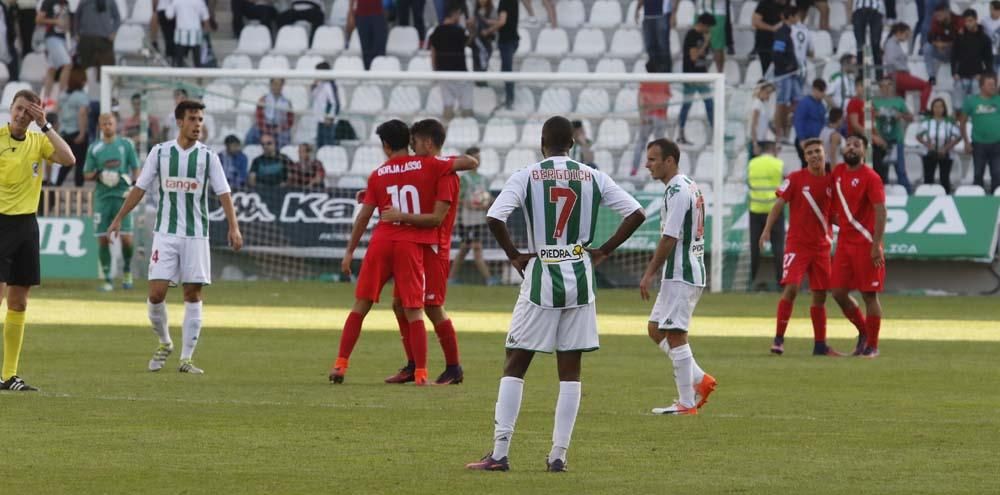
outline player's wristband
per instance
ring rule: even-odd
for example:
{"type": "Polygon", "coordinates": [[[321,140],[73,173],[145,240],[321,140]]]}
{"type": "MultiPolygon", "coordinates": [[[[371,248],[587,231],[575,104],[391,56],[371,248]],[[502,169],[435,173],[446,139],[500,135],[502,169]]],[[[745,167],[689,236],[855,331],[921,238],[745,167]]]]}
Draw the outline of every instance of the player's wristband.
{"type": "Polygon", "coordinates": [[[42,133],[46,133],[49,131],[53,129],[53,127],[52,123],[48,122],[46,122],[41,128],[42,133]]]}

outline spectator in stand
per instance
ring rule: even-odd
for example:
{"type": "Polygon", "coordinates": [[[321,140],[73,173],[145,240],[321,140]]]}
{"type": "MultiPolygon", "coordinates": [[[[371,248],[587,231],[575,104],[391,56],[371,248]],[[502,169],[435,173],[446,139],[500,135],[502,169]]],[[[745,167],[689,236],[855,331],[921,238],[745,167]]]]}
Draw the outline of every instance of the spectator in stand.
{"type": "MultiPolygon", "coordinates": [[[[541,2],[546,11],[551,27],[554,28],[558,28],[557,15],[555,7],[556,0],[541,0],[541,2]]],[[[520,0],[528,12],[529,17],[527,20],[530,25],[538,25],[539,23],[532,5],[532,0],[520,0]]],[[[435,0],[439,2],[444,0],[435,0]]]]}
{"type": "Polygon", "coordinates": [[[577,162],[596,168],[594,164],[594,154],[592,150],[592,142],[587,136],[586,131],[581,120],[574,120],[572,123],[574,144],[569,153],[569,158],[577,162]]]}
{"type": "Polygon", "coordinates": [[[994,54],[993,63],[993,73],[1000,71],[1000,0],[995,0],[990,2],[990,15],[982,20],[982,27],[987,35],[991,39],[994,54]]]}
{"type": "Polygon", "coordinates": [[[863,49],[870,41],[873,63],[876,68],[876,78],[881,79],[882,54],[880,45],[882,33],[885,7],[883,0],[848,0],[847,10],[852,13],[852,21],[854,33],[856,40],[857,51],[856,55],[858,60],[862,60],[863,49]]]}
{"type": "MultiPolygon", "coordinates": [[[[60,94],[58,105],[62,137],[70,145],[74,156],[85,157],[89,144],[87,133],[89,114],[89,99],[84,89],[87,81],[86,71],[81,66],[73,66],[70,72],[68,90],[60,94]]],[[[83,167],[75,167],[69,168],[63,167],[60,171],[57,185],[61,185],[70,171],[74,170],[74,183],[78,188],[84,185],[83,167]]]]}
{"type": "MultiPolygon", "coordinates": [[[[168,141],[177,139],[179,131],[176,123],[176,119],[173,111],[171,110],[160,119],[163,135],[161,139],[163,141],[168,141]]],[[[181,102],[188,99],[188,93],[186,89],[182,88],[175,89],[173,94],[174,100],[174,108],[181,102]]]]}
{"type": "MultiPolygon", "coordinates": [[[[491,276],[483,255],[483,240],[489,237],[486,221],[486,213],[492,202],[492,196],[489,190],[489,179],[479,173],[477,168],[461,173],[460,178],[460,205],[457,231],[461,244],[451,270],[451,278],[454,279],[470,249],[473,254],[475,266],[487,285],[495,285],[498,281],[491,276]]],[[[480,150],[474,147],[467,150],[466,154],[479,160],[480,150]]]]}
{"type": "Polygon", "coordinates": [[[799,74],[799,66],[795,51],[795,46],[792,34],[792,25],[797,22],[798,10],[794,7],[786,7],[782,13],[782,25],[775,33],[772,53],[774,69],[774,76],[777,88],[777,105],[775,117],[775,126],[779,143],[787,140],[791,122],[788,116],[793,112],[796,102],[801,98],[804,82],[799,74]]]}
{"type": "MultiPolygon", "coordinates": [[[[313,114],[317,119],[317,132],[316,143],[317,147],[336,144],[335,121],[340,112],[340,102],[338,89],[334,80],[318,80],[313,83],[311,100],[313,114]]],[[[326,62],[322,62],[316,65],[316,70],[331,70],[331,65],[326,62]]]]}
{"type": "Polygon", "coordinates": [[[755,42],[754,51],[760,59],[762,73],[767,73],[772,63],[772,54],[775,34],[782,25],[782,12],[788,4],[787,0],[761,0],[757,5],[752,17],[752,26],[755,31],[755,42]]]}
{"type": "Polygon", "coordinates": [[[288,180],[288,172],[292,162],[288,157],[278,151],[277,142],[273,136],[264,133],[260,139],[263,153],[254,159],[250,167],[247,185],[251,188],[262,186],[277,186],[282,185],[288,180]]]}
{"type": "Polygon", "coordinates": [[[949,195],[952,190],[950,177],[954,156],[954,149],[962,139],[962,134],[957,125],[949,118],[947,105],[943,99],[937,97],[931,104],[930,116],[922,121],[916,138],[924,147],[923,158],[924,184],[934,184],[935,171],[940,170],[940,183],[949,195]]]}
{"type": "Polygon", "coordinates": [[[411,12],[413,19],[413,25],[417,30],[420,41],[423,42],[426,38],[426,26],[424,18],[424,13],[426,0],[398,0],[397,3],[396,17],[398,25],[403,26],[411,26],[410,19],[411,12]]]}
{"type": "MultiPolygon", "coordinates": [[[[847,117],[846,136],[861,136],[866,134],[867,126],[864,110],[865,103],[864,96],[863,82],[860,78],[855,81],[855,94],[848,102],[846,112],[847,117]]],[[[872,147],[887,147],[886,141],[879,134],[877,128],[873,128],[871,137],[872,147]]],[[[873,108],[867,120],[871,122],[874,112],[873,108]]]]}
{"type": "Polygon", "coordinates": [[[66,0],[42,0],[37,13],[36,24],[45,27],[45,46],[49,68],[46,75],[42,93],[43,106],[47,108],[53,108],[55,96],[52,90],[54,85],[57,71],[59,74],[59,90],[63,92],[67,91],[72,61],[67,44],[67,33],[70,28],[70,15],[69,6],[66,0]]]}
{"type": "Polygon", "coordinates": [[[246,185],[248,178],[248,157],[243,153],[241,143],[238,137],[234,135],[227,135],[224,141],[225,148],[219,155],[221,164],[225,173],[227,180],[231,187],[236,188],[241,188],[246,185]]]}
{"type": "Polygon", "coordinates": [[[827,111],[823,101],[826,90],[826,84],[824,80],[818,78],[813,80],[811,94],[802,99],[796,107],[793,119],[793,124],[796,132],[795,147],[800,159],[802,168],[806,168],[806,161],[801,143],[808,139],[819,138],[827,122],[827,111]]]}
{"type": "Polygon", "coordinates": [[[897,183],[905,188],[908,194],[912,193],[912,188],[907,176],[905,165],[904,144],[905,124],[913,121],[913,116],[909,111],[903,98],[897,96],[892,78],[886,77],[879,81],[879,88],[880,96],[873,99],[873,106],[876,113],[876,126],[878,133],[885,141],[885,146],[875,146],[873,150],[873,168],[880,176],[884,184],[888,184],[889,169],[887,155],[895,150],[896,157],[894,161],[897,183]]]}
{"type": "MultiPolygon", "coordinates": [[[[709,64],[708,53],[711,47],[712,28],[716,22],[714,16],[706,13],[699,16],[693,28],[688,31],[683,42],[683,73],[707,73],[709,64]]],[[[692,104],[691,100],[695,94],[701,94],[710,126],[713,122],[713,99],[704,95],[711,95],[711,88],[709,84],[687,83],[683,87],[684,99],[679,118],[679,137],[676,143],[688,145],[693,144],[685,138],[685,130],[688,114],[692,104]]]]}
{"type": "Polygon", "coordinates": [[[314,158],[312,145],[307,143],[303,143],[298,145],[299,160],[288,165],[287,172],[287,178],[284,185],[287,187],[298,188],[323,188],[325,176],[325,171],[321,162],[314,158]]]}
{"type": "Polygon", "coordinates": [[[819,13],[819,30],[824,31],[830,31],[829,19],[830,9],[828,0],[797,0],[796,3],[800,10],[800,17],[803,23],[806,21],[810,8],[815,7],[819,13]]]}
{"type": "Polygon", "coordinates": [[[173,18],[168,18],[166,12],[173,0],[152,0],[154,10],[156,14],[150,21],[150,33],[153,47],[158,50],[157,32],[162,31],[164,46],[163,56],[171,63],[174,58],[175,49],[174,51],[175,22],[173,18]]]}
{"type": "Polygon", "coordinates": [[[958,34],[963,28],[963,21],[961,17],[953,15],[946,2],[936,7],[929,23],[928,31],[923,48],[923,55],[929,79],[931,86],[935,85],[938,69],[941,63],[950,63],[954,42],[958,34]]]}
{"type": "Polygon", "coordinates": [[[495,34],[489,30],[497,23],[497,15],[492,0],[477,0],[473,20],[471,46],[473,53],[473,70],[479,72],[484,72],[488,70],[488,63],[493,50],[493,46],[495,34]]]}
{"type": "Polygon", "coordinates": [[[854,96],[854,89],[857,70],[856,61],[854,54],[845,54],[840,57],[840,64],[841,70],[831,75],[828,85],[827,94],[827,104],[832,108],[846,109],[846,106],[850,98],[854,96]]]}
{"type": "Polygon", "coordinates": [[[840,156],[840,151],[843,141],[843,137],[840,133],[843,123],[844,111],[840,108],[831,108],[828,114],[827,124],[820,133],[819,139],[822,141],[827,162],[826,163],[828,172],[832,165],[841,163],[840,156]]]}
{"type": "MultiPolygon", "coordinates": [[[[435,71],[454,72],[467,72],[464,48],[467,41],[467,32],[460,22],[462,15],[461,0],[451,0],[444,21],[434,29],[429,38],[432,66],[435,71]]],[[[443,118],[446,123],[454,117],[456,105],[460,116],[472,116],[473,104],[473,84],[469,81],[440,81],[440,86],[443,104],[443,118]]]]}
{"type": "Polygon", "coordinates": [[[756,95],[751,106],[750,129],[750,158],[756,157],[762,153],[762,142],[776,142],[776,134],[774,124],[774,118],[775,106],[772,97],[775,91],[775,87],[772,83],[765,81],[760,81],[757,86],[756,95]]]}
{"type": "MultiPolygon", "coordinates": [[[[669,83],[663,82],[651,82],[645,81],[640,83],[637,96],[640,116],[640,128],[636,136],[636,142],[633,153],[633,160],[630,175],[635,176],[638,171],[641,160],[650,141],[667,136],[667,113],[671,92],[669,83]]],[[[657,73],[664,72],[664,68],[651,58],[646,63],[647,73],[657,73]]]]}
{"type": "Polygon", "coordinates": [[[369,69],[372,61],[375,57],[385,55],[388,32],[388,27],[383,8],[382,0],[350,0],[347,20],[346,33],[349,38],[352,31],[357,27],[361,47],[363,63],[365,70],[369,69]]]}
{"type": "MultiPolygon", "coordinates": [[[[519,45],[518,22],[519,13],[517,0],[499,0],[496,24],[480,34],[484,36],[498,33],[498,41],[497,45],[500,52],[502,72],[511,72],[513,68],[513,59],[519,45]]],[[[513,107],[514,97],[514,83],[505,81],[505,108],[509,110],[513,107]]]]}
{"type": "Polygon", "coordinates": [[[697,0],[696,5],[696,18],[702,14],[708,14],[714,17],[715,23],[711,28],[710,43],[713,53],[716,66],[718,72],[724,72],[725,51],[727,46],[726,25],[728,17],[728,0],[697,0]]]}
{"type": "Polygon", "coordinates": [[[204,0],[173,0],[167,11],[167,17],[175,22],[174,49],[174,57],[172,64],[176,67],[185,67],[185,60],[190,52],[193,67],[201,67],[201,49],[203,41],[203,33],[210,31],[209,20],[209,12],[204,0]]]}
{"type": "MultiPolygon", "coordinates": [[[[141,149],[138,145],[142,122],[141,118],[142,108],[141,110],[142,97],[140,93],[134,93],[130,100],[132,112],[131,116],[123,120],[123,133],[127,138],[131,139],[138,149],[141,149]]],[[[158,117],[151,115],[147,115],[146,119],[147,127],[147,144],[153,143],[161,135],[160,122],[158,117]]]]}
{"type": "Polygon", "coordinates": [[[122,22],[122,16],[118,9],[117,3],[113,0],[81,0],[73,18],[73,33],[80,38],[76,51],[81,66],[85,69],[96,67],[96,76],[99,81],[101,66],[106,65],[115,65],[115,59],[113,43],[115,35],[122,22]]]}
{"type": "Polygon", "coordinates": [[[994,192],[1000,185],[1000,98],[997,94],[997,74],[989,73],[982,76],[980,82],[980,94],[967,97],[964,102],[960,116],[960,129],[966,152],[972,151],[974,163],[974,184],[984,187],[987,191],[994,192]],[[990,187],[986,189],[985,184],[985,172],[988,164],[991,181],[990,187]],[[971,147],[966,123],[971,119],[972,125],[971,147]]]}
{"type": "Polygon", "coordinates": [[[15,0],[12,5],[13,8],[8,9],[8,15],[14,15],[17,20],[17,25],[18,37],[21,47],[22,57],[33,51],[33,45],[32,41],[35,30],[38,5],[38,0],[15,0]]]}
{"type": "Polygon", "coordinates": [[[270,91],[259,99],[256,107],[255,118],[255,124],[248,132],[245,140],[245,144],[256,144],[262,140],[261,136],[266,134],[273,136],[277,141],[279,148],[291,143],[291,130],[295,121],[295,116],[290,102],[283,94],[284,79],[276,78],[270,80],[270,91]]]}
{"type": "Polygon", "coordinates": [[[906,91],[920,91],[920,112],[926,112],[932,87],[928,82],[915,76],[910,73],[908,63],[908,57],[903,48],[911,34],[910,27],[905,23],[900,22],[893,25],[885,44],[884,53],[885,70],[888,77],[894,80],[898,96],[905,97],[906,91]]]}
{"type": "MultiPolygon", "coordinates": [[[[288,7],[278,15],[276,24],[279,29],[286,25],[291,25],[303,20],[311,25],[311,32],[315,32],[318,27],[324,24],[325,18],[323,2],[319,0],[294,0],[288,7]]],[[[399,25],[403,25],[401,21],[399,25]]]]}
{"type": "Polygon", "coordinates": [[[276,23],[278,16],[278,11],[273,0],[240,0],[238,8],[234,8],[233,12],[234,22],[235,23],[238,9],[241,24],[240,29],[235,31],[238,37],[238,32],[242,30],[244,20],[255,20],[269,29],[272,39],[276,34],[276,23]]]}
{"type": "Polygon", "coordinates": [[[955,81],[953,93],[953,108],[964,108],[963,103],[968,96],[975,93],[978,76],[992,72],[993,66],[992,40],[988,37],[978,22],[976,10],[967,8],[962,17],[964,29],[956,38],[953,47],[951,61],[952,74],[955,81]]]}
{"type": "MultiPolygon", "coordinates": [[[[676,8],[679,0],[643,0],[642,11],[642,28],[644,45],[649,59],[655,62],[658,67],[663,67],[665,72],[670,72],[672,68],[672,58],[670,52],[670,29],[676,26],[676,8]]],[[[634,22],[639,23],[640,9],[636,8],[634,22]]],[[[644,147],[646,143],[642,143],[644,147]]]]}

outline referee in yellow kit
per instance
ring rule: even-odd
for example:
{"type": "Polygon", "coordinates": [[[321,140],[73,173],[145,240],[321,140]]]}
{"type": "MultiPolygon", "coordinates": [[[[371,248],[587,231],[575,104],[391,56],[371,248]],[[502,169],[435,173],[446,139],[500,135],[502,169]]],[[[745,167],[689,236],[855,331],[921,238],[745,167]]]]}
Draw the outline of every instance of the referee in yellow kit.
{"type": "Polygon", "coordinates": [[[42,159],[72,167],[76,160],[70,147],[46,120],[39,96],[30,90],[23,90],[16,93],[10,108],[11,122],[0,129],[0,304],[6,295],[7,311],[3,329],[3,359],[0,391],[32,391],[37,389],[26,384],[17,374],[18,362],[23,340],[27,300],[30,287],[40,283],[40,248],[39,229],[36,216],[43,178],[42,159]],[[27,130],[33,120],[40,127],[41,132],[27,130]]]}

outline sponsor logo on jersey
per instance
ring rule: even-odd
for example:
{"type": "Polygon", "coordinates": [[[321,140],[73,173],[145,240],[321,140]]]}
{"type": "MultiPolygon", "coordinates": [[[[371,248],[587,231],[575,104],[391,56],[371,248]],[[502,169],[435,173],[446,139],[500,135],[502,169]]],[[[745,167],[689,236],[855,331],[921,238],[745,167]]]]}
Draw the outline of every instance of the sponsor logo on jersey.
{"type": "Polygon", "coordinates": [[[192,193],[199,192],[201,188],[200,182],[195,179],[187,178],[165,178],[163,182],[164,190],[168,192],[177,192],[192,193]]]}
{"type": "Polygon", "coordinates": [[[582,260],[585,251],[582,245],[577,244],[570,246],[545,246],[540,249],[538,253],[539,258],[543,263],[550,264],[573,262],[582,260]]]}
{"type": "Polygon", "coordinates": [[[551,169],[537,169],[531,171],[531,180],[556,180],[579,181],[591,181],[593,175],[589,170],[551,169]]]}
{"type": "Polygon", "coordinates": [[[397,174],[422,169],[422,162],[418,160],[411,161],[401,164],[392,164],[384,165],[377,169],[377,175],[382,176],[390,174],[397,174]]]}

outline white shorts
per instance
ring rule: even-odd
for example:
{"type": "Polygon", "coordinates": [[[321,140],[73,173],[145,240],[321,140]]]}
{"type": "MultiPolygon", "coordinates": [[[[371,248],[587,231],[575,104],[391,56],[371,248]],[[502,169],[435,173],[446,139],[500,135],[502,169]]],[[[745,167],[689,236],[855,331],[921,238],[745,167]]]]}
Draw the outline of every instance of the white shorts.
{"type": "Polygon", "coordinates": [[[663,280],[656,300],[649,318],[649,322],[656,322],[660,330],[674,330],[687,331],[695,308],[704,288],[681,282],[670,280],[663,280]]]}
{"type": "Polygon", "coordinates": [[[50,67],[57,69],[60,67],[70,64],[72,60],[68,50],[67,43],[64,37],[59,37],[49,36],[45,38],[45,44],[47,57],[47,61],[50,67]]]}
{"type": "Polygon", "coordinates": [[[443,107],[447,109],[455,107],[457,105],[460,110],[473,110],[473,86],[471,82],[463,81],[444,81],[440,83],[443,107]]]}
{"type": "Polygon", "coordinates": [[[593,351],[599,348],[595,303],[577,307],[560,309],[554,308],[544,308],[531,303],[527,297],[519,297],[515,306],[505,343],[506,349],[520,349],[544,353],[578,351],[585,352],[593,351]]]}
{"type": "Polygon", "coordinates": [[[184,284],[211,284],[210,244],[208,238],[190,238],[154,233],[148,275],[148,280],[169,280],[173,285],[184,284]]]}

